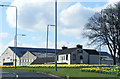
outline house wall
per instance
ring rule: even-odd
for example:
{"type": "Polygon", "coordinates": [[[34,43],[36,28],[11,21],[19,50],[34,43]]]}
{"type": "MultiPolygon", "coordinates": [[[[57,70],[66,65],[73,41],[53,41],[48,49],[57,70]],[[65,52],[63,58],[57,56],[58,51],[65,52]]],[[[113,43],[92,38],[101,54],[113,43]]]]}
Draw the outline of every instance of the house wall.
{"type": "Polygon", "coordinates": [[[30,65],[37,57],[33,55],[33,54],[28,51],[20,58],[20,65],[30,65]]]}
{"type": "Polygon", "coordinates": [[[62,54],[58,56],[58,63],[68,63],[68,64],[99,64],[99,55],[92,55],[87,53],[87,52],[80,48],[78,48],[76,50],[70,53],[68,57],[68,60],[63,60],[63,59],[66,59],[66,54],[62,54]],[[81,55],[83,59],[80,58],[81,55]],[[63,57],[64,57],[64,58],[63,57]],[[63,58],[63,59],[62,58],[63,58]]]}
{"type": "Polygon", "coordinates": [[[73,52],[71,54],[71,62],[69,63],[74,64],[87,64],[88,62],[88,53],[83,50],[84,49],[79,48],[77,49],[73,52]],[[73,54],[77,55],[76,56],[76,58],[75,60],[73,54]],[[80,56],[84,57],[82,58],[84,59],[80,59],[80,56]],[[79,53],[78,51],[79,49],[79,53]],[[82,50],[82,51],[81,52],[81,50],[82,50]],[[81,63],[81,61],[82,61],[82,62],[81,63]]]}
{"type": "Polygon", "coordinates": [[[89,64],[99,64],[99,55],[89,55],[89,64]]]}
{"type": "MultiPolygon", "coordinates": [[[[10,64],[8,63],[13,63],[13,65],[15,65],[15,61],[12,60],[15,59],[15,53],[9,48],[8,47],[2,55],[1,54],[0,60],[0,62],[1,60],[0,65],[6,64],[4,63],[10,64]],[[5,59],[4,61],[2,60],[5,59]]],[[[16,60],[17,58],[16,65],[19,65],[19,58],[16,54],[16,60]]]]}
{"type": "Polygon", "coordinates": [[[84,64],[88,64],[88,53],[87,52],[83,50],[83,54],[84,60],[84,64]]]}
{"type": "Polygon", "coordinates": [[[58,58],[57,63],[65,63],[70,64],[70,54],[62,54],[63,55],[58,55],[58,58]],[[68,60],[66,60],[67,55],[68,55],[68,60]]]}

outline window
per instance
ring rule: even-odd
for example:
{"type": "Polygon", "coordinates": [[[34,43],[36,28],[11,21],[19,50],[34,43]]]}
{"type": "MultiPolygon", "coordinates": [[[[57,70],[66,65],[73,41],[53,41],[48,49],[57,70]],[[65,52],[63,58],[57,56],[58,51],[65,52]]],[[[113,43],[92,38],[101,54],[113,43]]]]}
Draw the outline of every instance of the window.
{"type": "Polygon", "coordinates": [[[77,53],[80,53],[80,50],[77,50],[77,53]]]}
{"type": "Polygon", "coordinates": [[[28,62],[28,59],[26,59],[26,62],[28,62]]]}
{"type": "Polygon", "coordinates": [[[24,62],[26,62],[26,59],[24,59],[24,62]]]}
{"type": "Polygon", "coordinates": [[[61,58],[60,56],[61,60],[65,60],[65,56],[61,56],[61,58]]]}
{"type": "Polygon", "coordinates": [[[80,63],[83,63],[83,56],[81,54],[80,59],[80,63]]]}
{"type": "Polygon", "coordinates": [[[22,60],[21,58],[21,62],[24,62],[22,60]]]}
{"type": "Polygon", "coordinates": [[[30,58],[29,61],[27,62],[30,62],[30,58]]]}
{"type": "Polygon", "coordinates": [[[80,59],[83,59],[83,56],[80,56],[80,59]]]}
{"type": "Polygon", "coordinates": [[[66,55],[66,60],[68,60],[68,55],[66,55]]]}
{"type": "Polygon", "coordinates": [[[33,59],[31,59],[31,62],[33,62],[33,59]]]}
{"type": "Polygon", "coordinates": [[[58,62],[58,57],[59,57],[57,54],[57,60],[58,62]]]}
{"type": "Polygon", "coordinates": [[[76,60],[76,54],[73,54],[73,60],[76,60]]]}

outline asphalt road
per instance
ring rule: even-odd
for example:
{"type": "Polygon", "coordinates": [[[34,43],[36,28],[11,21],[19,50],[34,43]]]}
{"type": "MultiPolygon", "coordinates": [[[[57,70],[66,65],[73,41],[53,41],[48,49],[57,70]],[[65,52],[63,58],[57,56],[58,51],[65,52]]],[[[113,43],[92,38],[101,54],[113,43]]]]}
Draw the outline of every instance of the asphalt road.
{"type": "Polygon", "coordinates": [[[58,77],[53,75],[41,73],[31,72],[27,71],[23,71],[9,70],[3,70],[3,68],[0,72],[0,75],[2,75],[2,78],[0,79],[54,79],[52,78],[57,79],[61,79],[58,77]]]}

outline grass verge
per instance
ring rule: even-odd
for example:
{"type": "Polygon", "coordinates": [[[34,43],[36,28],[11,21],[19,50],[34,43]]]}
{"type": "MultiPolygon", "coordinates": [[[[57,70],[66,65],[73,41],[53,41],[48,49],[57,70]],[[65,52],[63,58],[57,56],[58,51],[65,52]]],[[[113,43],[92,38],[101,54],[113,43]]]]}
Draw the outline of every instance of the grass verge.
{"type": "Polygon", "coordinates": [[[37,72],[51,74],[62,77],[109,77],[109,78],[110,79],[110,77],[112,78],[113,77],[117,78],[119,77],[115,74],[105,74],[101,73],[89,72],[84,72],[80,71],[80,68],[58,68],[58,72],[57,70],[56,72],[54,68],[30,68],[23,67],[15,69],[13,68],[4,68],[2,69],[16,70],[21,70],[26,71],[37,72]]]}

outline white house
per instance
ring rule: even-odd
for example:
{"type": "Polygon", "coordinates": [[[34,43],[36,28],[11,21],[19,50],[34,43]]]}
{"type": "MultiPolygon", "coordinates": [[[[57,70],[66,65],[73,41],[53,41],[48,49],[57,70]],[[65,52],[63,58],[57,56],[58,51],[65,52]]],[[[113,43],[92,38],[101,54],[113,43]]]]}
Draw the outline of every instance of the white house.
{"type": "Polygon", "coordinates": [[[58,56],[57,61],[59,63],[74,64],[99,64],[99,52],[95,51],[97,50],[88,49],[84,49],[83,50],[82,45],[78,45],[74,48],[72,48],[62,47],[62,51],[58,52],[58,56]]]}

